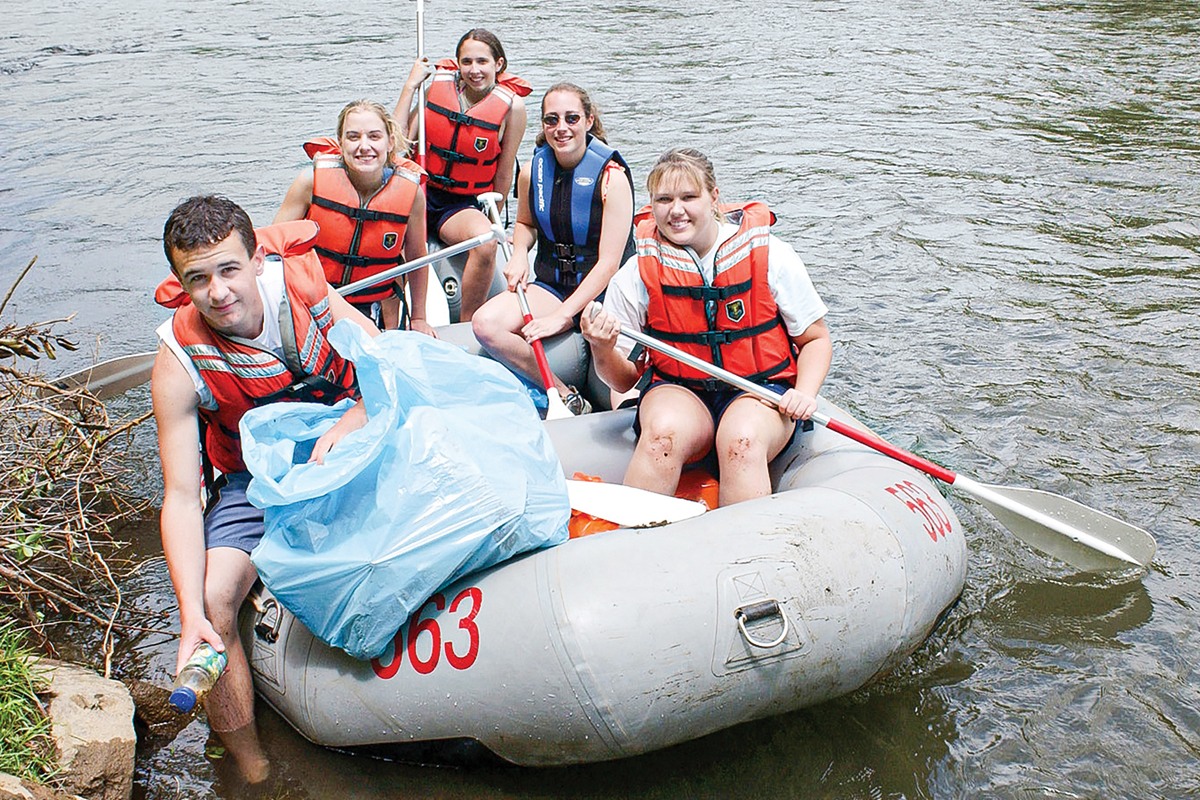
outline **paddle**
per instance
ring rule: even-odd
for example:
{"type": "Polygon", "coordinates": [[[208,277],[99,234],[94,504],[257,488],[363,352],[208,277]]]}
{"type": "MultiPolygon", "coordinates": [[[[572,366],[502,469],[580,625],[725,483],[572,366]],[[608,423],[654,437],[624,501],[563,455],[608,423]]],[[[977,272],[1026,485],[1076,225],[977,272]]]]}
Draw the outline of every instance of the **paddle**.
{"type": "MultiPolygon", "coordinates": [[[[418,156],[417,161],[422,168],[426,168],[426,149],[425,114],[426,92],[424,80],[422,81],[419,92],[418,115],[418,156]]],[[[416,0],[417,24],[417,51],[418,59],[424,59],[424,38],[423,34],[424,12],[424,0],[416,0]]]]}
{"type": "MultiPolygon", "coordinates": [[[[86,388],[100,400],[110,399],[149,380],[156,353],[152,351],[114,358],[59,377],[50,381],[52,386],[65,390],[86,388]]],[[[470,239],[339,288],[339,293],[344,295],[392,280],[401,275],[466,251],[492,240],[497,235],[493,230],[470,239]]]]}
{"type": "MultiPolygon", "coordinates": [[[[888,443],[869,433],[817,412],[812,415],[813,421],[966,492],[978,500],[1017,537],[1036,549],[1083,571],[1121,568],[1131,566],[1148,567],[1156,551],[1155,540],[1144,530],[1070,499],[1040,490],[982,484],[888,443]]],[[[778,394],[638,331],[622,329],[623,335],[768,402],[777,403],[778,394]]],[[[587,311],[592,317],[601,306],[594,304],[587,311]]]]}
{"type": "MultiPolygon", "coordinates": [[[[550,369],[542,341],[537,338],[531,345],[539,371],[548,396],[548,407],[546,419],[559,419],[573,416],[572,412],[565,406],[550,369]]],[[[485,204],[489,218],[492,223],[492,229],[499,243],[507,263],[512,254],[506,235],[500,223],[497,202],[504,198],[499,192],[490,192],[479,195],[479,200],[485,204]]],[[[532,322],[533,318],[522,283],[517,283],[516,294],[525,324],[532,322]]]]}
{"type": "Polygon", "coordinates": [[[623,527],[650,527],[679,521],[702,515],[708,510],[704,503],[661,494],[620,484],[568,479],[567,483],[571,508],[601,519],[607,520],[623,527]]]}
{"type": "MultiPolygon", "coordinates": [[[[105,400],[117,396],[149,379],[151,369],[156,355],[155,351],[123,356],[107,360],[50,381],[50,385],[64,391],[86,388],[98,399],[105,400]]],[[[42,390],[39,394],[46,397],[52,393],[48,390],[42,390]]]]}

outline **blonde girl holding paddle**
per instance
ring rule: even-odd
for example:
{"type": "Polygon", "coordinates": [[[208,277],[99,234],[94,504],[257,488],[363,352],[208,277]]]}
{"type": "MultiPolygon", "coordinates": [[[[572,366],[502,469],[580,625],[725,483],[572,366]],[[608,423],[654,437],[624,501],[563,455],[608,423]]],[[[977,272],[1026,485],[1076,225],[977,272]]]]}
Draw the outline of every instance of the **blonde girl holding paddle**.
{"type": "Polygon", "coordinates": [[[695,150],[673,150],[660,157],[647,178],[651,209],[639,215],[636,256],[625,263],[609,285],[602,310],[594,305],[582,316],[582,332],[590,344],[598,374],[615,392],[629,391],[649,369],[650,383],[640,396],[635,428],[640,437],[623,481],[625,485],[673,495],[685,464],[698,460],[715,447],[720,474],[719,503],[725,505],[767,495],[771,492],[768,464],[791,440],[798,420],[808,418],[817,408],[816,398],[831,363],[832,347],[824,319],[827,309],[816,292],[799,257],[791,247],[769,233],[774,217],[762,202],[722,207],[711,161],[695,150]],[[697,369],[653,351],[637,363],[629,361],[630,340],[617,341],[622,327],[647,333],[688,353],[782,393],[777,407],[713,379],[697,369]]]}

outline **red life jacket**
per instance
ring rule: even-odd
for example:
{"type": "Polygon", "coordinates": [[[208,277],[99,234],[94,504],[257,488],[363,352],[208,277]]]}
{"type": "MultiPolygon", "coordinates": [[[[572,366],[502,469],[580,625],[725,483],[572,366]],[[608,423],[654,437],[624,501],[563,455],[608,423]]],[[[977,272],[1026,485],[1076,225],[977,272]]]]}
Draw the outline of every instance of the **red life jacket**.
{"type": "Polygon", "coordinates": [[[220,335],[210,328],[174,276],[161,283],[154,296],[160,304],[175,309],[172,325],[173,335],[200,374],[216,401],[216,409],[200,408],[200,414],[205,426],[204,452],[215,468],[226,474],[246,470],[241,454],[238,423],[245,412],[255,406],[282,400],[302,400],[331,404],[356,392],[353,365],[335,352],[325,337],[334,323],[328,301],[328,286],[313,246],[318,227],[312,222],[302,220],[256,229],[257,240],[269,256],[282,257],[285,292],[278,310],[265,308],[263,313],[278,313],[286,361],[248,340],[220,335]]]}
{"type": "MultiPolygon", "coordinates": [[[[403,245],[408,219],[423,173],[416,163],[407,159],[401,159],[385,184],[362,206],[356,189],[349,179],[336,140],[323,136],[305,143],[304,149],[313,159],[313,184],[312,201],[306,218],[319,224],[320,230],[314,249],[320,258],[326,280],[333,286],[338,287],[366,278],[403,263],[403,245]]],[[[386,283],[360,291],[346,298],[354,304],[367,304],[394,295],[394,282],[386,283]]]]}
{"type": "MultiPolygon", "coordinates": [[[[641,220],[637,226],[638,270],[649,294],[646,332],[694,356],[758,383],[789,381],[797,374],[794,348],[768,285],[768,244],[773,215],[765,204],[755,202],[723,207],[732,222],[739,223],[738,233],[717,247],[712,285],[705,284],[698,265],[687,251],[662,238],[652,218],[641,220]]],[[[712,390],[726,385],[654,350],[650,356],[651,367],[664,378],[695,388],[712,390]]]]}
{"type": "Polygon", "coordinates": [[[496,84],[486,97],[465,112],[461,112],[457,87],[457,65],[454,61],[444,60],[438,63],[426,94],[426,114],[425,130],[427,142],[426,166],[431,184],[441,190],[455,194],[475,195],[492,191],[498,161],[501,149],[500,130],[516,96],[527,96],[531,90],[529,84],[519,77],[503,73],[498,74],[496,84]]]}

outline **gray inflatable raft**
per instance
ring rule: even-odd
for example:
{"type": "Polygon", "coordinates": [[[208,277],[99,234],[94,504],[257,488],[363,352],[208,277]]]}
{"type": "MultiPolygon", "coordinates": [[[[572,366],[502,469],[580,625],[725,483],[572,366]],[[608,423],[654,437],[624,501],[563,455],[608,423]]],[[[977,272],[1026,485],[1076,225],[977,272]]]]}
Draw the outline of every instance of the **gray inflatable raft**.
{"type": "MultiPolygon", "coordinates": [[[[303,735],[317,744],[342,748],[472,739],[507,761],[524,765],[554,765],[618,759],[672,745],[742,722],[798,709],[848,693],[891,671],[921,644],[963,589],[967,551],[961,526],[946,500],[924,475],[821,427],[801,434],[771,466],[775,494],[670,525],[596,534],[518,558],[443,588],[397,633],[391,650],[372,662],[358,661],[316,639],[263,589],[243,610],[242,633],[260,695],[303,735]]],[[[549,422],[548,426],[568,477],[577,471],[619,482],[634,446],[631,409],[549,422]]],[[[823,401],[822,412],[850,422],[848,414],[823,401]]]]}

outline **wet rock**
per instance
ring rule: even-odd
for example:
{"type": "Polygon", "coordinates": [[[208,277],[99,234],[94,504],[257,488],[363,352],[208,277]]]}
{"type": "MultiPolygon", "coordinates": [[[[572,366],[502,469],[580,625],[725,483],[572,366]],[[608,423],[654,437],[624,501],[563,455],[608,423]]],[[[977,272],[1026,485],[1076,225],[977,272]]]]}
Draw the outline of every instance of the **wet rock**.
{"type": "Polygon", "coordinates": [[[43,785],[28,781],[6,773],[0,773],[0,800],[82,800],[76,795],[68,795],[43,785]]]}
{"type": "Polygon", "coordinates": [[[106,679],[91,670],[62,662],[44,660],[40,664],[49,670],[48,708],[62,772],[59,781],[67,790],[90,800],[127,800],[131,797],[136,738],[133,726],[134,704],[129,691],[118,681],[106,679]]]}
{"type": "Polygon", "coordinates": [[[133,680],[128,687],[136,707],[136,715],[146,727],[146,733],[152,737],[169,741],[174,739],[181,730],[188,725],[198,712],[199,706],[192,713],[182,714],[176,711],[169,703],[170,689],[142,680],[133,680]]]}

